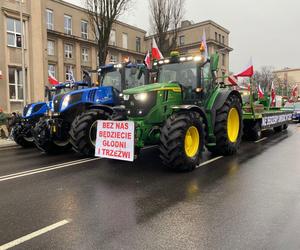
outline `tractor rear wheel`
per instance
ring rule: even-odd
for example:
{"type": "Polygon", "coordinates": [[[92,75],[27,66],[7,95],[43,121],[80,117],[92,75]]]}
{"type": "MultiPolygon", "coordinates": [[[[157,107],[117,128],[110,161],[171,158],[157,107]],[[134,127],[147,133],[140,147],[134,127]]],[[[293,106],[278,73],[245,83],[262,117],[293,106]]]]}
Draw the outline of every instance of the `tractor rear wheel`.
{"type": "Polygon", "coordinates": [[[205,131],[203,122],[201,117],[198,113],[194,112],[184,112],[182,113],[176,113],[169,117],[166,121],[161,131],[160,142],[160,157],[165,167],[172,170],[179,171],[190,171],[194,169],[199,163],[200,158],[203,150],[205,138],[205,131]]]}
{"type": "Polygon", "coordinates": [[[16,124],[18,125],[15,125],[12,132],[12,136],[15,142],[19,145],[25,148],[32,147],[34,146],[34,141],[31,130],[27,127],[20,124],[16,124]]]}
{"type": "Polygon", "coordinates": [[[242,110],[242,104],[239,98],[234,95],[230,95],[227,99],[223,106],[217,111],[216,118],[215,126],[214,130],[216,138],[216,146],[210,146],[206,148],[213,153],[217,154],[226,155],[231,155],[236,153],[241,141],[243,131],[242,110]]]}
{"type": "Polygon", "coordinates": [[[256,121],[256,122],[248,124],[245,124],[244,131],[244,136],[247,140],[252,141],[256,141],[260,139],[262,134],[261,125],[259,121],[256,121]]]}
{"type": "Polygon", "coordinates": [[[76,117],[71,126],[70,134],[71,142],[73,149],[77,152],[83,155],[90,156],[94,156],[95,154],[96,137],[97,129],[97,120],[105,120],[109,119],[110,115],[109,113],[103,110],[93,109],[94,110],[89,110],[83,113],[76,117]]]}
{"type": "Polygon", "coordinates": [[[63,141],[65,142],[57,141],[56,141],[52,139],[49,127],[46,121],[42,119],[36,125],[33,131],[34,133],[34,141],[37,147],[43,152],[49,154],[55,154],[62,153],[69,150],[71,147],[69,141],[70,140],[63,141]]]}

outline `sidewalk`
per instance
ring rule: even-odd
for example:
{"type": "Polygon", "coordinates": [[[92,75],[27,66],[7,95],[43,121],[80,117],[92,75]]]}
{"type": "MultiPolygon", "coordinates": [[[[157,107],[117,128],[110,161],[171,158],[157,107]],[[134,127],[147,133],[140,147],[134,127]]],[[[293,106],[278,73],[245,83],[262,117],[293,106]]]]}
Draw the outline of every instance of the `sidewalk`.
{"type": "Polygon", "coordinates": [[[0,148],[14,146],[18,145],[12,140],[8,140],[0,138],[0,148]]]}

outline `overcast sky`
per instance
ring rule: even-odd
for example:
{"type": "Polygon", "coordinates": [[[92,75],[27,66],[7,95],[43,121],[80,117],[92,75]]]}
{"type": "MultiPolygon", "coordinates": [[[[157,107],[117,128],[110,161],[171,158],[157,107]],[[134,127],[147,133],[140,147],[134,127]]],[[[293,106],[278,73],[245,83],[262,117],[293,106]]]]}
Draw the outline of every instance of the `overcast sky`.
{"type": "MultiPolygon", "coordinates": [[[[185,13],[185,19],[198,22],[210,19],[216,22],[230,31],[229,42],[229,46],[235,50],[230,53],[230,70],[234,72],[240,71],[248,63],[251,56],[252,56],[255,69],[265,65],[274,66],[276,70],[285,67],[296,68],[300,68],[300,0],[282,0],[278,1],[272,0],[215,0],[211,1],[197,0],[186,0],[185,13]]],[[[149,21],[148,0],[133,0],[134,4],[131,11],[120,18],[123,21],[149,31],[149,21]]],[[[78,4],[82,3],[85,0],[65,0],[78,4]]]]}

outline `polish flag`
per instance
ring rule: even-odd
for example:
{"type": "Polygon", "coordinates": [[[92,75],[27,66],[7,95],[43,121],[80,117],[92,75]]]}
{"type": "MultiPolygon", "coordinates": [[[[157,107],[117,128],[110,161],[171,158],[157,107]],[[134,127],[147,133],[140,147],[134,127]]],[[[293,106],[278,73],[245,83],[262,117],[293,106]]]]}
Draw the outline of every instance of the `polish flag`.
{"type": "Polygon", "coordinates": [[[292,90],[292,97],[297,97],[298,95],[298,87],[299,86],[295,85],[292,90]]]}
{"type": "Polygon", "coordinates": [[[271,104],[272,106],[275,105],[275,100],[276,94],[274,86],[274,84],[272,81],[271,88],[271,104]]]}
{"type": "Polygon", "coordinates": [[[155,40],[153,36],[152,45],[152,58],[158,60],[159,60],[164,58],[157,45],[156,41],[155,40]]]}
{"type": "Polygon", "coordinates": [[[151,62],[150,53],[148,49],[146,56],[144,60],[144,62],[148,69],[150,69],[151,65],[151,62]]]}
{"type": "Polygon", "coordinates": [[[252,77],[254,73],[254,69],[252,61],[252,58],[251,58],[246,68],[246,69],[239,73],[234,76],[238,77],[252,77]]]}
{"type": "Polygon", "coordinates": [[[229,82],[233,85],[238,85],[238,78],[236,76],[232,75],[229,75],[231,76],[227,76],[229,77],[227,78],[229,82]]]}
{"type": "Polygon", "coordinates": [[[48,81],[51,85],[55,85],[59,84],[59,81],[52,75],[50,71],[48,71],[48,81]]]}
{"type": "Polygon", "coordinates": [[[263,99],[264,97],[264,93],[261,88],[260,83],[258,86],[258,95],[259,99],[263,99]]]}

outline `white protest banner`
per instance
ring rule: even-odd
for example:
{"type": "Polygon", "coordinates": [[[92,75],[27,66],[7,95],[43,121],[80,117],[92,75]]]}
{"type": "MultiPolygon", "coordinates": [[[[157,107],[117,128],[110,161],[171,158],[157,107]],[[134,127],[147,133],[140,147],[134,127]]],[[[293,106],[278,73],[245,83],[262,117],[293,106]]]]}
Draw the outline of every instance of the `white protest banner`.
{"type": "Polygon", "coordinates": [[[119,160],[130,161],[134,161],[134,122],[130,121],[119,121],[99,120],[97,123],[97,132],[95,152],[95,156],[103,158],[115,159],[119,160]]]}

